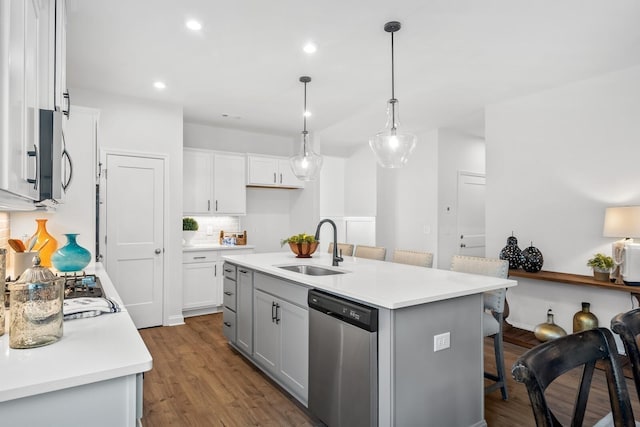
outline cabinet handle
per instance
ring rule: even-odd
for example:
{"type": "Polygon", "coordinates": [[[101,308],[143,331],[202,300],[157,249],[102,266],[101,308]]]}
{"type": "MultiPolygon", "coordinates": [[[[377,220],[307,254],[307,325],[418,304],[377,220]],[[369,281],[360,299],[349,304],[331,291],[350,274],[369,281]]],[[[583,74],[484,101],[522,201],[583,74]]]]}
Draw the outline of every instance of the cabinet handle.
{"type": "Polygon", "coordinates": [[[232,325],[228,322],[224,322],[224,325],[227,327],[231,327],[232,325]]]}
{"type": "Polygon", "coordinates": [[[207,211],[210,211],[211,209],[211,204],[209,199],[207,202],[207,211]]]}
{"type": "Polygon", "coordinates": [[[194,256],[193,259],[195,260],[202,259],[206,259],[206,256],[194,256]]]}
{"type": "Polygon", "coordinates": [[[228,291],[225,291],[224,294],[228,296],[230,296],[234,294],[228,291]]]}
{"type": "Polygon", "coordinates": [[[217,264],[215,264],[214,267],[214,276],[217,277],[217,264]]]}
{"type": "Polygon", "coordinates": [[[282,184],[283,180],[283,176],[281,172],[280,174],[280,184],[282,184]]]}
{"type": "Polygon", "coordinates": [[[276,319],[276,306],[275,302],[272,302],[272,324],[276,319]]]}
{"type": "Polygon", "coordinates": [[[224,270],[226,273],[230,273],[234,270],[230,269],[225,269],[224,270]]]}
{"type": "Polygon", "coordinates": [[[273,179],[274,185],[277,181],[276,180],[276,172],[275,171],[273,175],[273,179]]]}
{"type": "Polygon", "coordinates": [[[34,189],[38,189],[38,179],[39,159],[37,146],[34,143],[34,149],[31,151],[27,151],[27,156],[30,157],[34,157],[35,159],[35,168],[34,172],[35,176],[34,178],[27,178],[26,181],[31,184],[34,184],[34,189]]]}
{"type": "Polygon", "coordinates": [[[67,102],[67,108],[65,111],[63,108],[63,114],[66,116],[67,120],[69,119],[70,115],[71,106],[70,99],[70,94],[68,90],[68,88],[63,94],[63,100],[64,98],[67,102]]]}
{"type": "Polygon", "coordinates": [[[218,209],[218,202],[216,199],[215,204],[215,210],[217,213],[218,209]]]}
{"type": "Polygon", "coordinates": [[[249,272],[246,270],[240,270],[239,269],[240,273],[246,274],[249,272]]]}
{"type": "Polygon", "coordinates": [[[275,318],[276,324],[279,324],[280,320],[281,320],[279,311],[280,309],[280,307],[278,303],[275,303],[276,312],[276,316],[275,318]]]}

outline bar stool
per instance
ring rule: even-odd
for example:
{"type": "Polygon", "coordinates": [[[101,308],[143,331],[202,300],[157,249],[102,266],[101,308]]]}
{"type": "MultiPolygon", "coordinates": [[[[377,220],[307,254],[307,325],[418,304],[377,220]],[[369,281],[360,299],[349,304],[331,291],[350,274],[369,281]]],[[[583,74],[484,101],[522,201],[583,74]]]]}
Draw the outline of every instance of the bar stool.
{"type": "Polygon", "coordinates": [[[408,250],[396,249],[395,248],[392,259],[392,262],[419,266],[427,267],[431,268],[433,264],[433,254],[428,252],[424,252],[408,250]]]}
{"type": "Polygon", "coordinates": [[[378,247],[362,245],[357,245],[354,252],[355,257],[365,258],[384,261],[386,254],[386,248],[382,247],[378,247]]]}
{"type": "MultiPolygon", "coordinates": [[[[354,244],[338,243],[338,252],[340,256],[353,256],[354,244]]],[[[328,247],[328,253],[333,253],[333,242],[331,242],[328,247]]]]}

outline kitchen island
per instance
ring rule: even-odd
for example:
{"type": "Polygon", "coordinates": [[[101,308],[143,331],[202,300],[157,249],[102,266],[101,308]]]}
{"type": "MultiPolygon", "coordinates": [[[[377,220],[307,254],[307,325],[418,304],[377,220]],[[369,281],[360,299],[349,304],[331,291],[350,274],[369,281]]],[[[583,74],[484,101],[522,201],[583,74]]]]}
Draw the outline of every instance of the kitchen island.
{"type": "MultiPolygon", "coordinates": [[[[152,369],[152,358],[125,308],[121,312],[104,314],[97,317],[64,321],[63,336],[59,341],[50,345],[31,349],[10,349],[8,330],[0,339],[0,425],[15,426],[42,426],[46,425],[85,426],[139,426],[142,415],[142,373],[152,369]]],[[[105,294],[124,307],[114,287],[100,263],[87,269],[87,274],[95,273],[99,278],[105,294]]]]}
{"type": "Polygon", "coordinates": [[[235,269],[253,277],[250,287],[253,303],[247,314],[249,281],[240,278],[228,292],[234,296],[232,302],[225,306],[225,322],[232,326],[225,333],[232,344],[301,402],[307,404],[308,380],[308,309],[305,298],[309,289],[319,289],[378,309],[378,425],[484,426],[483,336],[482,331],[482,292],[515,286],[517,282],[510,280],[352,257],[346,257],[339,267],[332,267],[330,254],[316,253],[309,259],[298,259],[291,253],[278,253],[226,256],[230,271],[235,269]],[[294,264],[310,264],[340,271],[344,274],[312,276],[286,270],[279,267],[294,264]],[[269,297],[273,300],[277,320],[282,330],[275,339],[265,339],[264,325],[270,325],[268,307],[262,302],[269,297]],[[449,347],[434,351],[435,336],[449,333],[449,347]],[[248,331],[239,321],[252,314],[252,331],[248,331]],[[281,353],[270,352],[268,346],[273,340],[281,353]],[[282,311],[282,319],[278,318],[278,306],[282,311]],[[244,342],[241,346],[241,329],[244,342]]]}

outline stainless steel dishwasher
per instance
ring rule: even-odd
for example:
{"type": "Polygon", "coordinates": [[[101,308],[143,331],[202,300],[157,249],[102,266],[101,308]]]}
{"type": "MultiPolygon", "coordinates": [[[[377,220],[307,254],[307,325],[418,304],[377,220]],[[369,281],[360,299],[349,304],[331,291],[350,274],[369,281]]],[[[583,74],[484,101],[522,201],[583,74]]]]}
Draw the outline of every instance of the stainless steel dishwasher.
{"type": "Polygon", "coordinates": [[[331,427],[378,426],[378,365],[377,350],[378,310],[374,308],[321,291],[313,289],[308,293],[309,317],[309,395],[308,400],[309,410],[324,423],[331,427]]]}

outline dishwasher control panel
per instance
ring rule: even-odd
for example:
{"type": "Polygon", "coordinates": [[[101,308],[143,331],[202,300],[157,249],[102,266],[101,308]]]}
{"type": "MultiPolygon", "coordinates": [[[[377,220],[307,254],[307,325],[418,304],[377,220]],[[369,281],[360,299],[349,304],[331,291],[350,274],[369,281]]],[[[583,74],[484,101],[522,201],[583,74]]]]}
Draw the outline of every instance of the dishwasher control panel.
{"type": "Polygon", "coordinates": [[[340,319],[355,326],[365,329],[371,332],[377,331],[378,325],[378,309],[322,291],[314,289],[309,291],[308,298],[308,304],[310,308],[317,310],[326,314],[340,319]]]}

